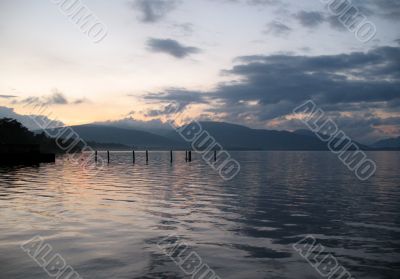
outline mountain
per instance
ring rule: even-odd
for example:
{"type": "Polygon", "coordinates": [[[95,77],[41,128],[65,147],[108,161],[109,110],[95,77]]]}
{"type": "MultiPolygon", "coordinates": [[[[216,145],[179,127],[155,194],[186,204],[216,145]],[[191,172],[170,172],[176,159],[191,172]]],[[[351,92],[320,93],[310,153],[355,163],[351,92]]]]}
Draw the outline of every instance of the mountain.
{"type": "Polygon", "coordinates": [[[92,149],[100,151],[112,150],[115,151],[123,151],[130,150],[131,148],[131,147],[126,145],[115,143],[101,143],[89,141],[87,141],[86,144],[92,148],[92,149]]]}
{"type": "MultiPolygon", "coordinates": [[[[225,149],[246,150],[327,150],[327,144],[314,137],[299,135],[291,132],[283,131],[264,130],[254,129],[239,125],[220,122],[200,122],[204,130],[205,130],[217,140],[225,149]]],[[[168,134],[167,136],[172,139],[177,140],[180,136],[175,131],[168,134]]]]}
{"type": "Polygon", "coordinates": [[[391,138],[383,140],[381,140],[373,144],[372,147],[376,148],[391,149],[400,149],[400,137],[396,137],[398,138],[391,138]]]}
{"type": "MultiPolygon", "coordinates": [[[[129,146],[130,148],[133,146],[137,149],[147,148],[151,149],[164,148],[178,148],[182,147],[182,143],[173,140],[162,136],[143,131],[131,129],[126,129],[114,127],[98,125],[89,124],[87,125],[73,126],[71,127],[81,138],[87,142],[94,142],[107,145],[114,144],[129,146]]],[[[53,132],[64,128],[58,128],[53,130],[53,132]]]]}
{"type": "MultiPolygon", "coordinates": [[[[300,130],[295,132],[254,129],[239,125],[221,122],[200,122],[202,128],[215,138],[218,143],[222,145],[224,149],[229,150],[312,150],[328,150],[327,143],[323,142],[315,135],[311,131],[305,130],[300,130]]],[[[137,129],[121,128],[103,125],[88,124],[90,125],[72,126],[73,130],[83,139],[87,142],[96,142],[101,149],[114,147],[120,149],[129,149],[133,146],[137,149],[181,149],[190,148],[190,143],[185,142],[176,130],[165,130],[162,136],[160,135],[137,129]]],[[[361,149],[368,150],[367,146],[355,142],[361,149]]]]}
{"type": "MultiPolygon", "coordinates": [[[[310,130],[305,129],[302,129],[292,132],[298,135],[306,136],[314,138],[318,140],[320,140],[319,137],[310,130]]],[[[361,150],[369,150],[374,149],[368,146],[352,140],[352,142],[358,146],[361,150]]],[[[333,143],[335,144],[341,139],[339,138],[335,138],[334,140],[333,138],[333,143]]],[[[321,134],[318,134],[322,137],[325,137],[321,134]]],[[[350,150],[352,150],[351,148],[350,150]]]]}
{"type": "Polygon", "coordinates": [[[299,129],[301,130],[297,130],[292,133],[294,133],[300,135],[306,136],[315,137],[315,135],[311,130],[303,129],[299,129]]]}
{"type": "Polygon", "coordinates": [[[125,129],[131,129],[148,132],[154,134],[164,136],[174,130],[168,123],[164,123],[160,120],[156,120],[144,121],[135,119],[131,117],[126,118],[114,121],[96,122],[91,124],[94,125],[106,126],[125,129]]]}

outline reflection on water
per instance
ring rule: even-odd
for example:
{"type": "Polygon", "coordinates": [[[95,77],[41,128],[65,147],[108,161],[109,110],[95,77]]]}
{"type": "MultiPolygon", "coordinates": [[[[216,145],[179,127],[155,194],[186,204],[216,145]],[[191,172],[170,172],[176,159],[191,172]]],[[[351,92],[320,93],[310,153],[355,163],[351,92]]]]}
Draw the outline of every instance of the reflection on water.
{"type": "Polygon", "coordinates": [[[369,181],[361,182],[329,152],[233,152],[233,157],[241,163],[241,172],[234,180],[226,182],[196,155],[192,163],[184,163],[184,153],[177,154],[174,163],[170,165],[168,152],[151,152],[149,165],[145,164],[144,154],[137,154],[135,166],[131,161],[131,153],[112,153],[111,164],[98,173],[82,170],[64,158],[58,158],[57,163],[30,167],[0,167],[0,278],[47,278],[46,274],[19,248],[20,243],[39,234],[78,271],[83,278],[184,278],[184,273],[156,246],[159,240],[170,234],[176,234],[183,239],[223,278],[320,278],[317,272],[292,249],[292,244],[308,234],[313,234],[356,278],[400,278],[400,153],[380,152],[367,154],[377,162],[378,172],[369,181]]]}

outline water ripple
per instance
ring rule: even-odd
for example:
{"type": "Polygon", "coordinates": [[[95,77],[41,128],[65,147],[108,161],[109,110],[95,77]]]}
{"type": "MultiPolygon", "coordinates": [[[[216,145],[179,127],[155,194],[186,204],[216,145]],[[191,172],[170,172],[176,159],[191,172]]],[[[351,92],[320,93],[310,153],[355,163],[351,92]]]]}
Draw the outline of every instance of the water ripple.
{"type": "Polygon", "coordinates": [[[179,235],[223,278],[319,278],[317,273],[292,248],[293,243],[310,233],[357,278],[396,278],[400,271],[400,179],[398,172],[400,165],[400,153],[378,152],[369,154],[378,164],[377,174],[367,182],[360,182],[329,152],[232,152],[241,165],[241,174],[227,183],[195,154],[192,163],[186,163],[182,152],[177,153],[171,165],[168,152],[151,152],[149,165],[145,164],[144,153],[136,152],[136,164],[132,163],[131,153],[117,152],[111,154],[111,163],[99,172],[84,171],[65,157],[58,157],[56,164],[0,168],[0,278],[43,278],[43,273],[19,248],[20,243],[38,234],[42,236],[85,278],[184,278],[184,274],[155,244],[169,234],[179,235]]]}

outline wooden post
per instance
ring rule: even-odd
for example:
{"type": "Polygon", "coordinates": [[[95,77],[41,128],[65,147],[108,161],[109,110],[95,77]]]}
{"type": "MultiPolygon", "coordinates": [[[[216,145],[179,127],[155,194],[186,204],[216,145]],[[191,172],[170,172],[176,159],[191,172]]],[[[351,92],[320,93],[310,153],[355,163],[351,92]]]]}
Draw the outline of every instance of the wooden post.
{"type": "Polygon", "coordinates": [[[98,152],[96,149],[95,154],[95,161],[97,164],[98,158],[98,152]]]}
{"type": "Polygon", "coordinates": [[[190,149],[189,154],[189,162],[193,161],[192,160],[192,152],[190,149]]]}
{"type": "Polygon", "coordinates": [[[135,164],[135,150],[133,150],[133,155],[132,153],[133,157],[133,164],[135,164]]]}
{"type": "Polygon", "coordinates": [[[214,162],[218,161],[217,160],[217,150],[214,150],[214,162]]]}
{"type": "Polygon", "coordinates": [[[185,161],[188,162],[188,152],[189,151],[185,150],[185,161]]]}
{"type": "Polygon", "coordinates": [[[108,150],[107,153],[108,165],[110,162],[110,153],[108,150]]]}
{"type": "Polygon", "coordinates": [[[173,163],[173,152],[171,149],[170,154],[170,162],[173,163]]]}
{"type": "Polygon", "coordinates": [[[147,149],[146,151],[146,164],[148,164],[149,160],[149,154],[147,149]]]}

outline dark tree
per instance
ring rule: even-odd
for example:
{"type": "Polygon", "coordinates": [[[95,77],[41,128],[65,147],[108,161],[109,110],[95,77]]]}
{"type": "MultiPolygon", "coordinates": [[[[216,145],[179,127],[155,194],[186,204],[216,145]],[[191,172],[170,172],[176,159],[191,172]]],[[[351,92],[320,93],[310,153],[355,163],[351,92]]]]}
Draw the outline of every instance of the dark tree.
{"type": "MultiPolygon", "coordinates": [[[[49,137],[43,132],[39,134],[36,134],[30,131],[19,122],[17,120],[8,118],[2,118],[0,121],[0,144],[35,144],[40,145],[40,149],[44,152],[59,153],[64,153],[64,150],[57,144],[57,140],[49,137]]],[[[82,147],[82,143],[80,143],[75,145],[71,144],[71,146],[76,146],[69,152],[79,152],[82,147]]],[[[63,146],[69,146],[75,139],[70,139],[63,143],[63,146]]]]}

